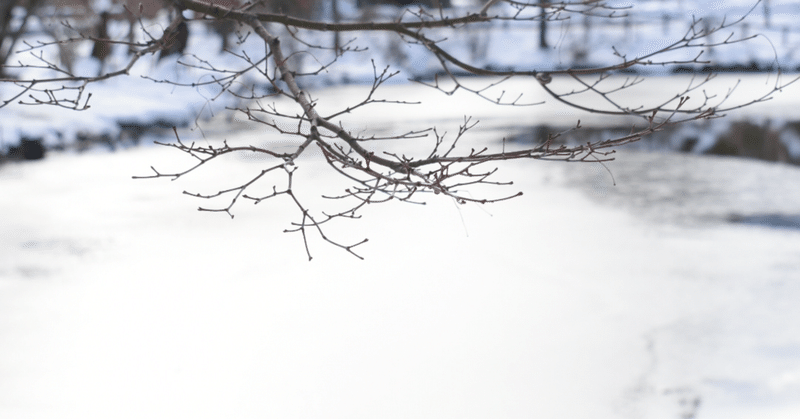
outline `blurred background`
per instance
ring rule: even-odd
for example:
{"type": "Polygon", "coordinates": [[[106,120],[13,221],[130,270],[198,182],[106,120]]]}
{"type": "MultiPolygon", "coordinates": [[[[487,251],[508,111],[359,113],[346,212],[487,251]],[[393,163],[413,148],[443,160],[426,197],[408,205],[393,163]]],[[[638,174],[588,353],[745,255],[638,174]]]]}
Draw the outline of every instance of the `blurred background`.
{"type": "MultiPolygon", "coordinates": [[[[149,33],[158,39],[176,12],[157,1],[18,0],[0,4],[0,79],[0,233],[0,418],[389,417],[474,418],[800,418],[800,127],[798,82],[785,87],[770,100],[728,112],[726,117],[671,127],[618,150],[613,161],[602,164],[529,161],[500,163],[498,176],[515,184],[473,194],[525,194],[507,202],[482,206],[426,195],[426,206],[393,202],[365,207],[363,218],[326,225],[326,234],[348,244],[369,238],[359,249],[363,262],[309,234],[310,263],[300,234],[281,233],[301,218],[290,201],[239,202],[230,216],[196,211],[202,203],[182,192],[211,193],[251,177],[272,162],[252,153],[239,153],[175,182],[130,177],[187,169],[192,158],[152,142],[175,142],[174,126],[183,141],[281,147],[295,141],[230,110],[250,104],[211,85],[191,86],[212,79],[202,60],[218,68],[243,68],[242,54],[263,55],[263,45],[239,27],[190,19],[183,40],[167,51],[142,57],[126,76],[86,85],[76,109],[32,105],[43,96],[29,96],[15,80],[62,75],[46,62],[87,77],[125,67],[131,58],[127,44],[99,47],[93,37],[140,42],[149,33]],[[67,37],[77,40],[38,47],[67,37]]],[[[616,98],[631,105],[675,96],[712,72],[718,73],[694,99],[733,92],[729,104],[747,103],[796,78],[800,68],[800,1],[608,1],[617,17],[574,15],[545,23],[504,21],[440,30],[455,55],[482,68],[531,68],[549,70],[607,65],[651,52],[682,37],[697,18],[706,29],[750,15],[710,43],[759,34],[755,39],[703,52],[709,63],[656,67],[612,74],[609,84],[640,76],[647,80],[616,98]]],[[[416,82],[433,80],[440,70],[438,60],[394,35],[358,33],[299,33],[303,42],[364,50],[345,53],[317,76],[300,78],[323,110],[359,103],[370,90],[374,72],[389,64],[401,73],[377,91],[381,98],[419,103],[370,105],[340,119],[357,133],[395,134],[432,126],[452,136],[467,115],[481,121],[460,143],[465,148],[528,148],[581,122],[582,128],[558,139],[570,145],[625,135],[637,121],[584,113],[548,98],[535,80],[512,80],[496,90],[521,93],[530,107],[500,107],[461,90],[451,97],[416,82]]],[[[480,3],[462,0],[420,2],[314,1],[265,1],[260,10],[328,21],[383,21],[401,18],[406,7],[455,16],[480,9],[480,3]]],[[[331,175],[318,150],[310,149],[299,161],[294,180],[298,196],[315,214],[332,208],[320,195],[335,195],[352,185],[331,175]]],[[[335,57],[332,51],[293,56],[297,71],[313,72],[335,57]]],[[[268,93],[270,86],[254,74],[239,79],[233,91],[268,93]]],[[[435,140],[429,137],[407,145],[408,154],[427,155],[435,140]]],[[[271,25],[291,49],[303,46],[277,25],[271,25]]],[[[493,81],[464,75],[463,82],[477,88],[493,81]]],[[[669,57],[680,61],[696,56],[696,50],[669,57]]],[[[513,13],[513,5],[500,2],[497,13],[513,13]]],[[[294,111],[290,102],[273,100],[277,107],[294,111]]],[[[268,191],[281,179],[263,178],[268,191]]]]}

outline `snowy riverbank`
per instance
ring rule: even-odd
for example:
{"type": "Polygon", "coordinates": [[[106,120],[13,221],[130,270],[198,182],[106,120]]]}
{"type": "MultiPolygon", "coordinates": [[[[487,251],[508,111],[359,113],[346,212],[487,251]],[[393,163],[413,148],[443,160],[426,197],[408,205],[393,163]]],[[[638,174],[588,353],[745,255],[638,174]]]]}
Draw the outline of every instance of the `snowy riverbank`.
{"type": "MultiPolygon", "coordinates": [[[[478,67],[553,70],[570,67],[603,66],[618,64],[621,58],[612,52],[617,51],[627,57],[642,56],[670,40],[681,39],[693,20],[701,17],[711,26],[734,20],[750,11],[750,17],[736,29],[736,36],[761,34],[749,42],[716,49],[702,57],[721,69],[744,68],[753,63],[760,68],[781,68],[788,72],[798,71],[800,60],[796,55],[800,34],[796,29],[797,5],[786,1],[770,1],[756,6],[748,0],[729,1],[722,7],[716,2],[703,0],[688,5],[680,1],[643,1],[631,8],[627,2],[609,2],[624,18],[584,18],[579,15],[562,16],[550,23],[550,48],[539,48],[537,36],[531,36],[531,22],[505,22],[495,25],[477,25],[461,37],[446,29],[435,38],[453,38],[452,52],[478,67]]],[[[178,88],[168,84],[158,84],[141,77],[190,85],[210,81],[218,73],[177,65],[173,58],[159,62],[151,55],[142,58],[130,71],[131,75],[88,85],[80,105],[88,103],[92,108],[81,113],[55,107],[17,105],[18,101],[34,103],[22,86],[7,83],[0,85],[0,101],[8,100],[21,92],[25,93],[0,111],[0,153],[6,153],[24,138],[41,141],[49,148],[80,148],[89,143],[114,143],[137,139],[151,125],[186,126],[239,103],[228,96],[218,97],[213,85],[178,88]]],[[[441,70],[439,62],[420,46],[403,44],[391,33],[366,34],[355,32],[352,46],[367,52],[346,54],[318,77],[304,77],[302,82],[305,89],[320,89],[326,86],[372,83],[373,69],[369,63],[372,58],[380,69],[387,64],[402,72],[394,81],[406,84],[408,80],[429,80],[441,70]]],[[[196,57],[206,60],[216,68],[240,69],[250,64],[230,54],[220,53],[221,40],[205,23],[190,22],[191,36],[181,62],[200,67],[205,66],[196,57]]],[[[30,18],[30,34],[20,39],[18,46],[50,40],[54,30],[58,33],[58,19],[42,15],[30,18]]],[[[75,62],[69,63],[77,75],[97,75],[98,62],[89,55],[93,45],[87,40],[75,45],[75,62]]],[[[298,72],[319,70],[317,66],[333,58],[316,51],[313,59],[301,53],[296,57],[298,72]]],[[[19,78],[39,79],[62,76],[58,72],[41,68],[9,69],[19,78]]],[[[129,59],[125,45],[118,45],[107,59],[108,69],[124,68],[129,59]]],[[[251,36],[247,41],[236,45],[235,52],[255,57],[263,52],[263,44],[251,36]]],[[[242,93],[252,86],[258,90],[266,87],[265,80],[242,77],[234,89],[242,93]]],[[[339,2],[343,19],[358,20],[361,13],[350,0],[339,2]]],[[[330,33],[314,33],[303,35],[310,44],[326,45],[333,42],[330,33]]],[[[11,57],[9,63],[23,62],[36,68],[41,62],[27,51],[11,57]]],[[[467,1],[453,1],[454,8],[446,12],[457,15],[472,11],[475,5],[467,1]]],[[[399,9],[386,6],[373,10],[381,20],[394,20],[399,9]]],[[[66,66],[56,47],[40,50],[46,60],[66,66]]],[[[123,38],[129,29],[123,22],[113,22],[108,30],[111,37],[123,38]]],[[[157,32],[169,23],[165,13],[146,25],[157,32]]],[[[685,60],[695,58],[696,50],[690,49],[663,58],[685,60]]],[[[645,75],[663,75],[664,67],[638,69],[645,75]]],[[[498,4],[497,9],[513,12],[513,6],[498,4]]],[[[47,101],[45,93],[39,92],[36,99],[47,101]]],[[[71,97],[68,92],[58,92],[59,97],[71,97]]],[[[331,15],[325,7],[318,13],[331,15]]],[[[97,6],[108,7],[108,2],[99,2],[97,6]]],[[[721,42],[713,37],[703,42],[721,42]]],[[[698,63],[693,69],[699,70],[704,66],[698,63]]]]}

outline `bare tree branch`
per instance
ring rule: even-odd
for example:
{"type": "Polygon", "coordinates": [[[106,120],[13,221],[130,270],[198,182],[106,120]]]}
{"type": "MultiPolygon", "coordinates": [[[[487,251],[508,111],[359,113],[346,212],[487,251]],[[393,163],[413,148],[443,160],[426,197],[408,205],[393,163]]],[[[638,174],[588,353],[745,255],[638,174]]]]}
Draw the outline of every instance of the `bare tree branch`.
{"type": "Polygon", "coordinates": [[[742,23],[747,16],[713,26],[700,19],[693,19],[682,37],[653,51],[631,58],[611,44],[615,64],[582,68],[486,68],[459,57],[448,35],[497,22],[520,24],[564,22],[575,16],[622,18],[628,10],[599,0],[549,1],[488,0],[461,16],[449,17],[446,10],[407,9],[395,19],[350,22],[315,20],[266,11],[256,3],[227,8],[210,0],[170,0],[176,12],[160,36],[138,18],[143,40],[121,40],[89,35],[64,23],[75,35],[69,38],[28,43],[16,54],[25,54],[31,61],[2,66],[3,70],[36,70],[47,77],[4,77],[0,82],[18,89],[0,100],[0,109],[13,104],[58,106],[75,110],[90,109],[89,85],[129,74],[140,58],[167,50],[185,21],[236,22],[238,44],[245,44],[253,33],[259,42],[259,51],[226,49],[226,53],[241,61],[236,69],[193,54],[182,55],[177,64],[206,74],[205,79],[189,82],[145,75],[150,81],[188,88],[213,87],[219,90],[207,98],[209,102],[230,95],[239,101],[228,109],[291,139],[290,149],[281,151],[271,146],[202,145],[183,142],[175,129],[175,141],[158,143],[191,156],[195,162],[182,170],[166,173],[151,167],[152,174],[133,178],[164,178],[176,180],[210,166],[220,157],[244,152],[262,154],[271,162],[243,183],[209,192],[183,192],[201,200],[227,199],[222,206],[197,208],[201,211],[225,213],[234,218],[233,208],[241,199],[255,203],[287,198],[297,210],[297,218],[285,232],[300,233],[308,259],[312,258],[309,240],[314,236],[361,259],[354,249],[368,239],[346,245],[328,236],[323,229],[330,220],[361,218],[359,211],[366,206],[393,200],[423,205],[425,194],[446,196],[460,203],[494,203],[522,195],[521,190],[490,197],[474,197],[470,190],[477,186],[508,187],[514,183],[498,178],[498,163],[518,159],[600,163],[613,160],[614,149],[676,124],[719,117],[724,112],[763,102],[797,79],[785,81],[779,76],[769,92],[740,103],[729,103],[736,85],[720,96],[705,91],[715,75],[692,78],[683,90],[652,102],[656,104],[631,103],[617,94],[644,84],[641,74],[625,78],[611,77],[632,69],[707,64],[706,51],[750,41],[755,36],[735,37],[731,29],[742,23]],[[548,99],[587,113],[638,117],[641,126],[620,137],[569,145],[557,141],[565,132],[581,132],[580,120],[568,131],[549,134],[544,142],[522,149],[506,150],[505,143],[469,148],[461,144],[479,122],[467,115],[452,138],[433,126],[403,126],[402,134],[354,133],[343,119],[365,107],[387,104],[412,105],[419,102],[379,97],[376,92],[401,73],[388,66],[379,68],[371,58],[372,82],[365,96],[353,103],[336,104],[333,111],[320,112],[320,105],[303,86],[303,80],[320,76],[337,64],[344,54],[369,52],[352,41],[326,46],[317,33],[352,33],[358,36],[391,35],[407,44],[419,46],[438,62],[441,71],[430,81],[416,80],[449,96],[463,90],[496,105],[512,107],[542,105],[545,101],[529,101],[527,96],[504,88],[511,79],[532,79],[548,99]],[[352,184],[343,191],[320,194],[324,198],[348,203],[344,210],[312,212],[298,197],[294,184],[298,161],[310,149],[319,150],[331,172],[352,184]],[[94,76],[77,74],[46,57],[44,49],[87,40],[127,46],[132,52],[121,68],[94,76]],[[424,154],[390,147],[412,141],[433,141],[424,154]],[[281,179],[266,196],[254,192],[254,185],[274,181],[276,176],[281,179]],[[248,77],[257,79],[266,87],[263,91],[242,81],[248,77]],[[314,63],[312,70],[301,71],[298,61],[308,58],[314,63]],[[265,102],[276,98],[289,99],[294,107],[265,102]],[[675,58],[674,52],[698,51],[688,58],[675,58]],[[711,41],[712,35],[730,32],[719,41],[711,41]],[[600,99],[600,106],[585,98],[600,99]]]}

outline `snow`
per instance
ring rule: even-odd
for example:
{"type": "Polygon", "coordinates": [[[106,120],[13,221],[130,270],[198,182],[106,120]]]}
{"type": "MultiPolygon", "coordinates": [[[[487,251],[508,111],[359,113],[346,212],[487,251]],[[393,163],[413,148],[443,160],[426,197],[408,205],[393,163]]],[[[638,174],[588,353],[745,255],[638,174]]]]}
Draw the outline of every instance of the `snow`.
{"type": "MultiPolygon", "coordinates": [[[[148,175],[150,165],[163,170],[179,169],[190,162],[171,149],[144,146],[108,152],[50,153],[45,160],[0,165],[0,417],[17,418],[315,418],[640,418],[779,419],[800,417],[800,286],[800,232],[727,222],[731,215],[800,214],[800,171],[795,167],[743,160],[622,150],[610,167],[618,186],[601,166],[535,162],[503,164],[499,176],[516,184],[494,193],[525,193],[512,201],[483,207],[430,197],[424,207],[391,203],[366,208],[363,219],[332,224],[326,233],[348,244],[370,238],[359,250],[364,262],[311,237],[312,262],[307,262],[300,236],[281,233],[298,214],[287,200],[235,206],[235,218],[195,211],[200,203],[182,190],[209,192],[214,182],[226,184],[262,170],[265,161],[238,156],[181,181],[131,180],[132,175],[148,175]]],[[[80,130],[115,132],[117,119],[193,119],[211,93],[200,88],[173,88],[134,77],[142,72],[198,80],[202,75],[144,59],[134,76],[91,86],[91,109],[83,112],[16,106],[0,109],[3,148],[22,135],[74,135],[80,130]]],[[[385,98],[424,100],[420,106],[373,105],[342,119],[352,130],[405,131],[411,122],[453,133],[466,114],[482,121],[463,144],[500,146],[500,139],[521,126],[539,124],[600,126],[609,121],[554,104],[509,110],[462,93],[450,97],[414,84],[398,83],[378,91],[385,98]]],[[[182,139],[283,145],[288,141],[255,125],[200,121],[207,136],[181,129],[182,139]]],[[[312,149],[298,164],[297,190],[315,212],[324,209],[318,195],[348,186],[330,175],[312,149]]],[[[800,95],[796,84],[771,101],[728,115],[732,119],[792,121],[800,95]]],[[[322,110],[363,98],[365,86],[351,85],[312,90],[322,110]]],[[[766,75],[725,75],[716,80],[719,92],[743,78],[740,100],[757,95],[775,82],[766,75]]],[[[536,83],[522,80],[504,86],[533,102],[544,98],[536,83]]],[[[651,77],[649,83],[670,94],[685,86],[689,76],[651,77]]],[[[340,66],[354,81],[372,74],[356,54],[340,66]]],[[[490,49],[511,62],[528,62],[524,51],[490,49]]]]}
{"type": "MultiPolygon", "coordinates": [[[[307,263],[300,236],[280,233],[298,214],[287,200],[234,207],[235,218],[195,211],[200,202],[180,193],[184,190],[209,192],[209,181],[231,182],[262,169],[264,160],[233,158],[180,181],[131,180],[131,176],[148,174],[150,164],[161,170],[179,169],[189,161],[168,149],[146,146],[109,153],[56,153],[41,161],[5,165],[0,172],[2,186],[0,248],[0,418],[283,417],[370,418],[377,417],[704,418],[791,418],[800,414],[800,346],[798,324],[800,233],[796,230],[732,224],[724,220],[732,213],[800,212],[800,171],[795,167],[743,160],[623,151],[609,167],[618,179],[616,188],[601,166],[535,162],[501,165],[501,176],[516,183],[506,191],[526,194],[509,202],[482,207],[431,197],[425,206],[391,203],[366,208],[363,219],[330,224],[326,234],[350,244],[368,236],[361,261],[312,237],[313,261],[307,263]]],[[[343,188],[313,152],[299,161],[295,187],[314,212],[325,209],[314,197],[343,188]]],[[[257,129],[235,131],[222,125],[207,132],[209,142],[280,143],[287,140],[257,129]]],[[[360,114],[390,131],[428,109],[384,107],[360,114]]],[[[469,99],[458,95],[428,105],[441,110],[440,128],[452,130],[469,99]]],[[[488,114],[485,128],[467,141],[497,144],[499,123],[488,114]]],[[[336,87],[318,93],[338,104],[354,99],[353,87],[336,87]]],[[[387,93],[427,97],[429,90],[392,85],[387,93]]]]}

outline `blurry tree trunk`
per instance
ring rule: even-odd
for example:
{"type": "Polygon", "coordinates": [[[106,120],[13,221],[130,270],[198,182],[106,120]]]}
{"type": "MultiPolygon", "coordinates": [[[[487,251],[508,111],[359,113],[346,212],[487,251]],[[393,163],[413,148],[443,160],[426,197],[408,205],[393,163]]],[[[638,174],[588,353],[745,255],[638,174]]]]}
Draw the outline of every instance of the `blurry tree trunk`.
{"type": "MultiPolygon", "coordinates": [[[[707,19],[703,21],[703,31],[706,35],[705,36],[707,40],[706,42],[709,44],[713,44],[713,33],[711,29],[711,25],[709,19],[707,19]]],[[[715,54],[715,50],[713,48],[709,48],[708,52],[708,56],[712,58],[715,54]]]]}
{"type": "MultiPolygon", "coordinates": [[[[20,36],[24,35],[28,19],[35,14],[41,0],[3,0],[0,5],[0,65],[4,65],[9,56],[13,54],[14,48],[20,36]],[[12,31],[11,25],[12,21],[12,12],[15,6],[20,6],[25,10],[25,14],[19,26],[16,30],[12,31]]],[[[5,76],[5,71],[0,67],[0,77],[5,76]]]]}
{"type": "MultiPolygon", "coordinates": [[[[332,17],[334,23],[340,23],[340,17],[338,7],[338,0],[332,0],[332,17]]],[[[340,54],[340,35],[338,31],[334,31],[334,49],[337,56],[340,54]]]]}
{"type": "Polygon", "coordinates": [[[591,21],[589,16],[584,14],[583,18],[584,30],[584,43],[588,46],[590,41],[591,25],[591,21]]]}
{"type": "Polygon", "coordinates": [[[764,21],[765,27],[769,28],[771,26],[770,17],[771,12],[770,7],[770,0],[763,0],[763,5],[764,21]]]}
{"type": "MultiPolygon", "coordinates": [[[[15,5],[12,1],[0,3],[0,65],[4,64],[9,53],[7,51],[12,50],[13,44],[10,32],[11,28],[10,27],[12,14],[12,10],[15,5]],[[5,38],[10,38],[8,43],[5,38]],[[7,43],[12,45],[7,46],[7,43]]],[[[0,67],[0,77],[4,76],[4,71],[0,67]]]]}
{"type": "Polygon", "coordinates": [[[625,37],[628,38],[631,36],[631,32],[632,25],[631,16],[628,16],[623,18],[623,25],[625,37]]]}
{"type": "Polygon", "coordinates": [[[544,49],[548,48],[547,39],[547,21],[545,17],[544,18],[545,12],[545,6],[544,8],[545,0],[538,0],[541,5],[542,18],[540,22],[540,32],[539,45],[540,49],[544,49]]]}
{"type": "Polygon", "coordinates": [[[111,42],[107,39],[109,38],[108,31],[109,13],[104,11],[100,14],[101,18],[97,25],[95,32],[96,39],[91,54],[91,56],[95,58],[99,61],[98,76],[102,75],[105,65],[106,58],[111,54],[112,46],[111,42]]]}

